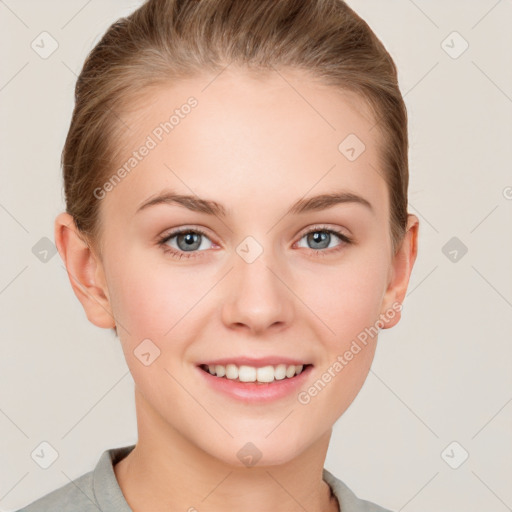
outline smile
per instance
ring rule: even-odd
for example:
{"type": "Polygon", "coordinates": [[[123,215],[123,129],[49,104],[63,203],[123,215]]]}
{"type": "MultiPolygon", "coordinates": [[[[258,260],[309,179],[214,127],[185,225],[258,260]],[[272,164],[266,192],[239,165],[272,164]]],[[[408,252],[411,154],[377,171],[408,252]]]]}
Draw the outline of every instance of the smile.
{"type": "Polygon", "coordinates": [[[288,399],[306,385],[313,370],[313,364],[280,364],[260,366],[237,365],[222,361],[226,364],[217,364],[213,365],[201,364],[196,366],[199,375],[208,388],[229,398],[249,404],[262,404],[281,399],[288,399]]]}
{"type": "Polygon", "coordinates": [[[305,368],[312,365],[293,365],[281,364],[258,367],[243,365],[238,366],[234,364],[220,365],[208,365],[204,364],[199,367],[205,371],[217,377],[239,382],[248,382],[270,383],[276,380],[290,379],[298,375],[300,375],[305,368]]]}

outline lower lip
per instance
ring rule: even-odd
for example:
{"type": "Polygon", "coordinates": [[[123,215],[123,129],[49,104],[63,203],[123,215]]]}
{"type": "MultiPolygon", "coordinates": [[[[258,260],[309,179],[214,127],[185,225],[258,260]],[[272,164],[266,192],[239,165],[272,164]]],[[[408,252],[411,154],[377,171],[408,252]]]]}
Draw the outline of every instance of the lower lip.
{"type": "Polygon", "coordinates": [[[311,364],[303,370],[300,374],[292,378],[286,378],[268,383],[261,383],[253,382],[245,383],[215,376],[204,370],[199,367],[196,367],[207,383],[214,389],[232,398],[249,403],[262,403],[280,399],[289,395],[297,391],[305,382],[313,368],[311,364]]]}

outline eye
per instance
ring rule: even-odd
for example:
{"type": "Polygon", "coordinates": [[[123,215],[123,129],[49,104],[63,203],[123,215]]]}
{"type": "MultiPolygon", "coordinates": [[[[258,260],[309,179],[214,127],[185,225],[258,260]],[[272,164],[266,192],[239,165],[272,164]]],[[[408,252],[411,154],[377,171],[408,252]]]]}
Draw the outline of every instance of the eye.
{"type": "Polygon", "coordinates": [[[341,250],[345,245],[352,244],[353,240],[349,237],[341,232],[340,231],[322,226],[316,226],[303,234],[300,240],[306,239],[306,244],[311,244],[307,248],[314,250],[315,255],[325,255],[325,253],[332,253],[341,250]],[[332,248],[331,243],[337,238],[342,241],[332,248]],[[330,248],[333,250],[326,251],[322,249],[328,249],[330,248]]]}
{"type": "Polygon", "coordinates": [[[204,242],[209,239],[205,232],[197,228],[183,228],[166,234],[158,240],[158,244],[163,248],[164,252],[169,254],[173,257],[180,259],[183,257],[188,258],[195,257],[197,251],[201,251],[209,248],[204,242]]]}
{"type": "MultiPolygon", "coordinates": [[[[198,228],[182,228],[163,235],[158,241],[158,245],[161,246],[164,252],[177,259],[197,257],[197,253],[209,248],[205,240],[211,241],[205,232],[198,228]]],[[[306,238],[306,243],[312,245],[312,247],[306,247],[314,251],[314,255],[322,255],[331,254],[340,250],[346,245],[354,243],[352,239],[338,230],[332,229],[325,226],[316,226],[305,233],[301,236],[300,241],[306,238]],[[330,244],[337,238],[342,241],[333,248],[330,244]],[[331,249],[327,251],[323,249],[331,249]]]]}

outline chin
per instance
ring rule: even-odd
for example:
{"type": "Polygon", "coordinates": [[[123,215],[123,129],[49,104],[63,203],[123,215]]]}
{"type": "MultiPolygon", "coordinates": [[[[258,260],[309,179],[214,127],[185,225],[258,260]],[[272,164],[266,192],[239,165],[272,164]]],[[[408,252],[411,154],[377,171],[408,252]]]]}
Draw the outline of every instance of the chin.
{"type": "MultiPolygon", "coordinates": [[[[215,453],[209,451],[211,455],[226,464],[232,466],[239,468],[247,467],[248,468],[254,467],[277,466],[288,463],[294,459],[299,455],[299,451],[293,450],[291,446],[285,447],[284,442],[291,442],[289,436],[286,440],[281,439],[277,436],[271,440],[249,435],[233,439],[219,447],[219,451],[215,450],[215,453]]],[[[292,446],[296,446],[295,442],[292,446]]]]}

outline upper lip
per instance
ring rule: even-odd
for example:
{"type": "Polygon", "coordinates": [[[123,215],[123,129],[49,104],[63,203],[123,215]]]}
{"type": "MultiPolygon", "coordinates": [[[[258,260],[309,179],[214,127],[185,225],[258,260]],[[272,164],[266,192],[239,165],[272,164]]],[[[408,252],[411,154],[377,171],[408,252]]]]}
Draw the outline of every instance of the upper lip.
{"type": "Polygon", "coordinates": [[[237,366],[249,366],[258,368],[271,365],[274,366],[281,364],[292,365],[301,365],[312,364],[301,360],[282,356],[269,356],[262,358],[240,357],[234,357],[224,358],[206,361],[199,363],[198,366],[205,365],[218,365],[225,366],[229,364],[233,364],[237,366]]]}

